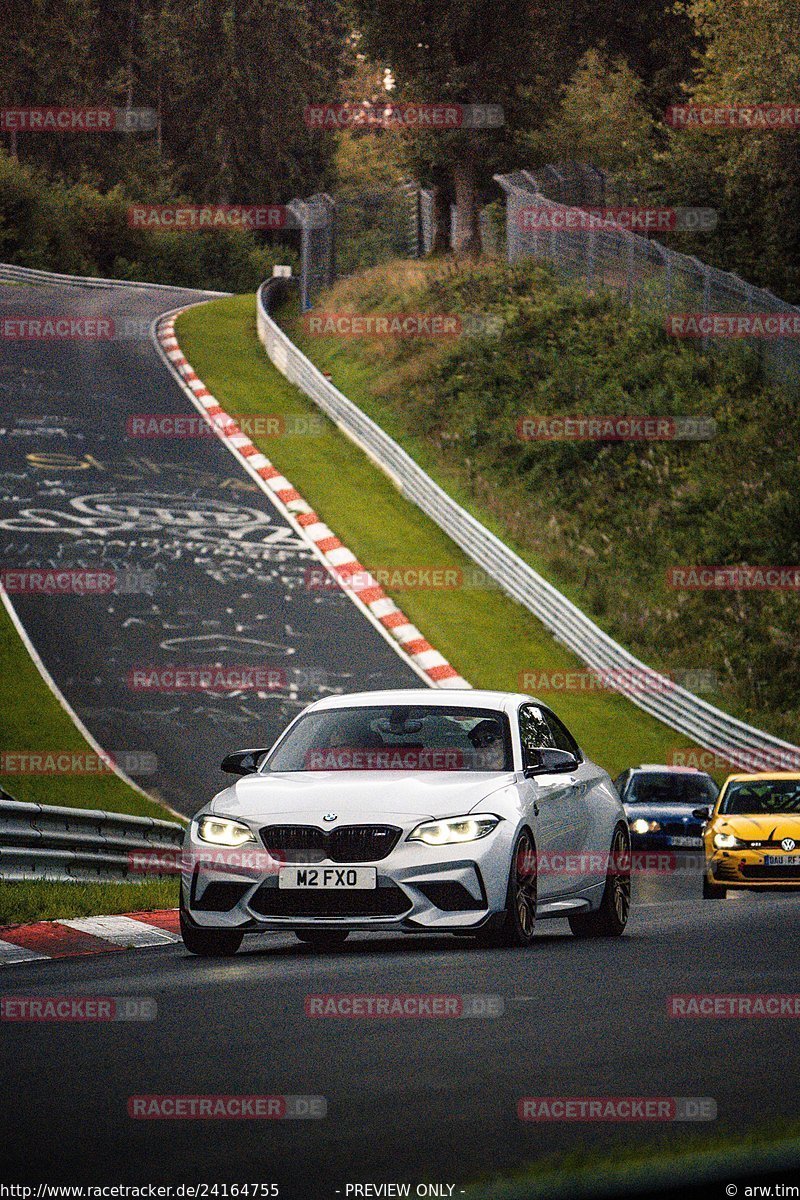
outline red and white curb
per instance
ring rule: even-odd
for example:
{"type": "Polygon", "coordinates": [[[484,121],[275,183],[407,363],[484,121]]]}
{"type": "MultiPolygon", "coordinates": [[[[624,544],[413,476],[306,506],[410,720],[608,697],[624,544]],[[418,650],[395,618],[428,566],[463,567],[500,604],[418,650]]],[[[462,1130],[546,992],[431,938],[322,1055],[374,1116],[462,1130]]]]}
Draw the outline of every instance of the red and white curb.
{"type": "Polygon", "coordinates": [[[360,605],[428,685],[443,688],[467,688],[471,686],[410,621],[356,557],[336,536],[286,478],[241,430],[234,419],[225,411],[195,372],[183,354],[175,335],[174,322],[180,312],[165,317],[157,324],[156,335],[163,354],[196,407],[257,481],[275,505],[318,553],[344,591],[360,605]]]}
{"type": "Polygon", "coordinates": [[[179,914],[177,909],[109,916],[103,916],[40,922],[34,924],[0,928],[0,966],[81,956],[85,956],[166,945],[181,941],[179,929],[179,914]]]}

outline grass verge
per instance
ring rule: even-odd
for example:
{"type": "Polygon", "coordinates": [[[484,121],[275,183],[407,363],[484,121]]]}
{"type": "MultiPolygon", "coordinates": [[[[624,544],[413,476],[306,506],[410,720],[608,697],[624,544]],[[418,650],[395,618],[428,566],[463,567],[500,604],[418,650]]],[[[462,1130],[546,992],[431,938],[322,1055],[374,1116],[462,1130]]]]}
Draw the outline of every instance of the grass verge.
{"type": "MultiPolygon", "coordinates": [[[[7,751],[49,751],[90,752],[90,747],[44,681],[17,632],[4,606],[0,604],[0,733],[0,746],[7,751]]],[[[0,882],[0,926],[60,917],[64,918],[174,907],[177,903],[177,881],[148,879],[141,883],[53,883],[41,881],[0,882]]],[[[0,783],[15,799],[27,802],[109,811],[172,820],[172,813],[134,790],[112,772],[95,775],[61,775],[0,774],[0,783]]]]}
{"type": "MultiPolygon", "coordinates": [[[[322,433],[253,439],[367,567],[439,566],[456,568],[468,579],[475,566],[436,525],[400,495],[388,478],[327,419],[322,433]]],[[[553,672],[580,669],[578,659],[555,641],[536,618],[497,589],[460,587],[446,590],[387,590],[432,644],[443,653],[473,686],[513,691],[524,690],[524,671],[553,672]]],[[[320,414],[315,405],[279,374],[266,357],[256,333],[254,296],[244,296],[212,302],[185,312],[177,321],[177,333],[184,355],[227,411],[234,415],[274,415],[287,419],[287,428],[293,428],[294,418],[320,414]]],[[[573,729],[586,751],[613,775],[639,761],[666,761],[671,748],[688,746],[687,741],[617,694],[596,692],[553,697],[555,707],[573,729]]],[[[499,531],[499,522],[489,519],[487,524],[499,531]]]]}
{"type": "Polygon", "coordinates": [[[621,1142],[614,1152],[594,1155],[588,1149],[548,1157],[503,1179],[486,1179],[474,1185],[484,1200],[572,1200],[630,1195],[647,1196],[678,1193],[680,1186],[697,1194],[703,1186],[717,1185],[720,1195],[724,1194],[721,1185],[736,1180],[770,1178],[772,1173],[796,1169],[800,1163],[800,1126],[795,1122],[785,1122],[780,1128],[746,1134],[682,1134],[678,1148],[674,1144],[634,1146],[621,1142]]]}
{"type": "Polygon", "coordinates": [[[0,927],[34,922],[42,920],[77,918],[87,916],[172,909],[177,907],[179,884],[175,877],[161,880],[147,880],[141,883],[47,883],[39,881],[0,882],[0,927]]]}
{"type": "MultiPolygon", "coordinates": [[[[44,681],[17,632],[4,606],[0,604],[0,660],[4,664],[0,676],[0,743],[4,750],[17,752],[56,751],[91,753],[90,747],[44,681]]],[[[161,805],[135,791],[111,771],[95,775],[66,775],[0,774],[0,784],[19,801],[91,809],[97,809],[160,819],[173,819],[171,814],[161,805]]]]}

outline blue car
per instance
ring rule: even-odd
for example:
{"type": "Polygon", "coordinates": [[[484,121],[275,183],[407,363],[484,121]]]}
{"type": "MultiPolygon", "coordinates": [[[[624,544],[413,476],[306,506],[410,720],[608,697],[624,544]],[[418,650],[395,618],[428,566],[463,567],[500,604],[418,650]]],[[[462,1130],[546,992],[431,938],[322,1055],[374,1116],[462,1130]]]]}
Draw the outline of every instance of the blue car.
{"type": "Polygon", "coordinates": [[[702,831],[719,792],[718,786],[710,776],[696,769],[652,764],[625,769],[614,782],[628,817],[632,849],[702,849],[702,831]]]}

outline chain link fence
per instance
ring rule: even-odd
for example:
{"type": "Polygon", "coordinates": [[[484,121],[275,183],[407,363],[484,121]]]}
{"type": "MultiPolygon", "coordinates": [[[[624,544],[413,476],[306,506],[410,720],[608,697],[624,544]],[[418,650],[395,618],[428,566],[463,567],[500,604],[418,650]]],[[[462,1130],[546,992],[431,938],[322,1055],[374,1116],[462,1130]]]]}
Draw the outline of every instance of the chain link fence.
{"type": "MultiPolygon", "coordinates": [[[[561,163],[494,176],[505,197],[504,231],[498,227],[496,203],[480,211],[480,226],[485,254],[505,254],[510,264],[528,256],[550,264],[565,283],[580,284],[588,291],[607,289],[620,295],[627,304],[660,314],[672,336],[689,337],[704,350],[724,348],[743,341],[759,355],[766,379],[798,388],[800,378],[800,309],[730,273],[711,266],[693,256],[670,249],[653,237],[632,231],[613,217],[613,209],[631,206],[631,188],[623,181],[610,179],[591,164],[561,163]],[[770,321],[755,329],[759,316],[770,321]]],[[[435,233],[435,204],[433,191],[408,180],[396,188],[331,195],[323,193],[291,201],[288,208],[301,232],[301,304],[304,311],[312,307],[318,294],[340,278],[397,257],[423,258],[432,251],[435,233]]],[[[450,245],[455,231],[455,208],[450,211],[450,245]]]]}
{"type": "Polygon", "coordinates": [[[320,292],[356,272],[399,257],[419,258],[430,252],[433,238],[433,198],[413,181],[407,181],[393,188],[371,191],[347,191],[335,196],[319,193],[305,199],[293,199],[288,205],[292,226],[299,228],[301,239],[300,295],[303,312],[311,308],[320,292]]]}
{"type": "Polygon", "coordinates": [[[506,254],[510,264],[528,256],[549,263],[565,283],[580,283],[589,291],[608,289],[621,295],[628,304],[663,315],[667,330],[675,336],[692,336],[704,349],[725,347],[743,340],[760,355],[766,378],[797,388],[800,383],[800,309],[728,272],[712,267],[695,257],[672,250],[651,237],[633,232],[613,219],[580,210],[619,206],[630,202],[615,189],[612,195],[602,171],[573,163],[573,168],[547,167],[535,174],[525,170],[494,176],[506,196],[506,254]],[[760,333],[749,332],[760,324],[753,317],[771,317],[760,333]]]}

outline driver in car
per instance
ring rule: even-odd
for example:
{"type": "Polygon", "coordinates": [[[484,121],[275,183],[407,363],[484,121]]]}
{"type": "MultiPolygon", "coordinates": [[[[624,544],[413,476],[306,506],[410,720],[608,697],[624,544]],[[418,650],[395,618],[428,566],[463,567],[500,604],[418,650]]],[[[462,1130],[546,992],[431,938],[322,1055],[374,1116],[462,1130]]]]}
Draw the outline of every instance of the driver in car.
{"type": "Polygon", "coordinates": [[[479,721],[467,735],[475,750],[476,765],[487,771],[496,771],[503,770],[505,763],[505,749],[502,729],[498,723],[489,719],[479,721]]]}

